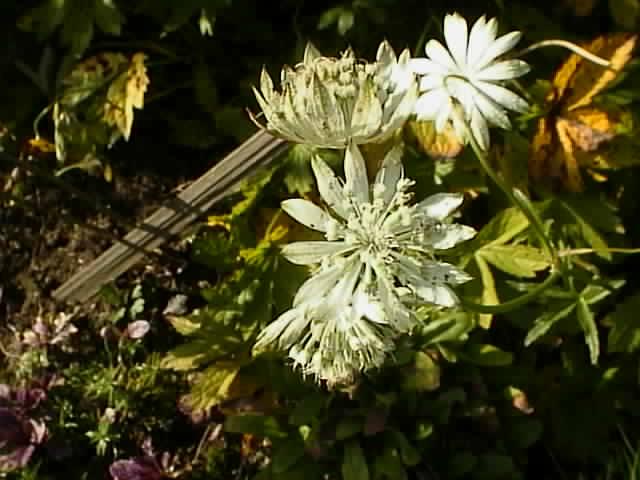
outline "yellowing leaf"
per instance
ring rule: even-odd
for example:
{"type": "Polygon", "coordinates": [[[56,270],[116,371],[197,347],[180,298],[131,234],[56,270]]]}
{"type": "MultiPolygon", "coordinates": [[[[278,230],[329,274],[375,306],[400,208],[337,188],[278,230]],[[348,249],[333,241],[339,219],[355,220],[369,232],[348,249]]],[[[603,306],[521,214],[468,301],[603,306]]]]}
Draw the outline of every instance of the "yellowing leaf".
{"type": "Polygon", "coordinates": [[[431,356],[423,352],[417,352],[414,359],[414,364],[408,369],[403,383],[406,389],[412,391],[436,391],[440,386],[440,367],[431,356]]]}
{"type": "MultiPolygon", "coordinates": [[[[482,257],[481,255],[475,255],[474,257],[480,272],[482,284],[482,305],[499,305],[500,303],[494,280],[493,274],[486,261],[482,257]]],[[[480,314],[478,317],[478,324],[484,329],[488,329],[490,328],[493,316],[492,314],[480,314]]]]}
{"type": "Polygon", "coordinates": [[[535,277],[536,273],[549,267],[550,263],[548,257],[539,249],[525,245],[489,245],[478,252],[485,260],[501,270],[515,276],[525,278],[531,278],[535,277]]]}
{"type": "Polygon", "coordinates": [[[144,104],[144,97],[149,81],[144,63],[146,56],[141,53],[135,53],[132,58],[128,70],[117,77],[110,86],[107,93],[107,98],[104,109],[104,121],[108,124],[116,127],[127,141],[130,135],[134,117],[133,108],[142,109],[144,104]]]}
{"type": "Polygon", "coordinates": [[[553,113],[540,119],[533,139],[529,165],[530,176],[536,181],[549,182],[561,182],[569,191],[582,191],[583,182],[579,167],[581,163],[588,163],[587,158],[594,155],[601,145],[616,137],[618,120],[611,113],[592,106],[594,97],[604,90],[617,76],[619,72],[629,61],[638,36],[626,34],[615,34],[598,37],[585,47],[589,51],[610,61],[610,68],[605,68],[588,61],[576,54],[572,54],[556,73],[552,81],[552,89],[546,99],[547,109],[553,113]]]}

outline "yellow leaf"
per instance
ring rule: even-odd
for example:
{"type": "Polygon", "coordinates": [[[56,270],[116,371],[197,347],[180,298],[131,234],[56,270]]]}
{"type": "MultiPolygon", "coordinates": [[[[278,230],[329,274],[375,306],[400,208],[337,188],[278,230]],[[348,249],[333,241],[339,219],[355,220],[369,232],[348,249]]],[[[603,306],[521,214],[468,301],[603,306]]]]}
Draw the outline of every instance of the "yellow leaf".
{"type": "Polygon", "coordinates": [[[605,111],[592,105],[593,99],[612,82],[629,60],[637,39],[637,35],[621,34],[614,34],[597,38],[585,47],[589,51],[610,61],[610,68],[605,68],[588,61],[576,54],[572,54],[556,73],[552,81],[552,89],[546,99],[546,107],[550,114],[540,119],[533,139],[529,164],[529,173],[533,180],[554,184],[560,183],[569,191],[582,191],[583,185],[579,164],[590,164],[588,157],[596,155],[602,145],[614,138],[617,132],[618,120],[612,112],[605,111]]]}
{"type": "Polygon", "coordinates": [[[126,72],[119,75],[111,84],[107,93],[107,98],[104,109],[104,121],[108,124],[116,127],[127,141],[130,135],[134,117],[133,108],[142,109],[144,104],[144,97],[149,81],[144,63],[146,56],[141,53],[135,53],[132,58],[129,67],[126,72]]]}

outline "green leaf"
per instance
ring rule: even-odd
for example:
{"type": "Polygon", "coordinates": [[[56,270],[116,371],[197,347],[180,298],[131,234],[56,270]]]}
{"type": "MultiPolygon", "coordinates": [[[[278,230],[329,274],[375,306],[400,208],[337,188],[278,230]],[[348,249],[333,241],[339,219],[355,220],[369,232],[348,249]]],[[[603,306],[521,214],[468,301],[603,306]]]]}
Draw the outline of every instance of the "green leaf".
{"type": "Polygon", "coordinates": [[[223,402],[229,398],[230,390],[231,386],[237,378],[240,370],[241,364],[237,362],[230,362],[224,363],[220,362],[206,369],[196,377],[196,381],[188,396],[190,405],[197,410],[206,410],[223,402]]]}
{"type": "Polygon", "coordinates": [[[273,444],[272,467],[274,474],[279,475],[291,470],[294,465],[303,457],[305,452],[304,447],[304,442],[298,437],[292,436],[280,441],[275,441],[273,444]]]}
{"type": "Polygon", "coordinates": [[[534,324],[527,335],[524,342],[525,346],[529,346],[539,338],[548,332],[548,331],[555,323],[571,314],[576,307],[576,303],[572,301],[569,305],[555,312],[547,312],[536,319],[534,324]]]}
{"type": "Polygon", "coordinates": [[[373,466],[373,478],[377,480],[379,479],[392,480],[407,480],[407,472],[401,460],[399,452],[396,448],[386,447],[382,455],[377,456],[373,466]]]}
{"type": "Polygon", "coordinates": [[[94,4],[94,19],[96,24],[103,32],[111,35],[118,36],[121,34],[122,25],[125,19],[113,2],[109,2],[102,0],[96,0],[94,4]]]}
{"type": "Polygon", "coordinates": [[[504,210],[498,214],[481,230],[473,241],[476,245],[500,245],[505,244],[524,231],[529,226],[529,222],[525,215],[518,209],[513,206],[504,210]]]}
{"type": "Polygon", "coordinates": [[[283,430],[275,417],[258,415],[240,415],[227,417],[224,423],[224,430],[227,432],[242,433],[256,435],[263,437],[279,438],[283,438],[287,437],[287,433],[283,430]]]}
{"type": "Polygon", "coordinates": [[[618,25],[627,30],[636,30],[636,28],[640,23],[640,0],[609,0],[609,9],[614,20],[618,25]]]}
{"type": "Polygon", "coordinates": [[[351,441],[345,445],[341,470],[343,480],[369,480],[369,469],[364,454],[360,445],[357,441],[351,441]]]}
{"type": "Polygon", "coordinates": [[[202,60],[194,64],[193,71],[194,89],[195,97],[197,102],[203,110],[212,115],[216,113],[219,103],[217,87],[212,69],[204,60],[202,60]]]}
{"type": "Polygon", "coordinates": [[[608,340],[608,349],[610,352],[631,353],[640,349],[640,293],[635,293],[616,308],[614,312],[608,316],[608,320],[613,326],[609,333],[608,340]]]}
{"type": "Polygon", "coordinates": [[[343,36],[352,28],[354,24],[355,18],[354,12],[352,10],[348,10],[344,9],[338,18],[337,27],[338,33],[343,36]]]}
{"type": "Polygon", "coordinates": [[[544,429],[541,421],[535,418],[525,417],[515,417],[511,419],[511,423],[508,428],[510,443],[519,449],[526,449],[530,447],[541,438],[544,429]]]}
{"type": "Polygon", "coordinates": [[[336,427],[336,431],[335,435],[337,440],[343,440],[347,438],[351,437],[361,432],[363,428],[363,424],[364,420],[360,417],[351,416],[347,416],[340,421],[336,427]]]}
{"type": "Polygon", "coordinates": [[[495,346],[487,344],[471,344],[464,353],[464,357],[471,363],[482,366],[492,367],[509,366],[513,361],[513,354],[502,350],[495,346]]]}
{"type": "Polygon", "coordinates": [[[606,285],[594,284],[590,284],[582,290],[581,295],[590,306],[601,301],[625,285],[626,281],[624,280],[610,280],[606,285]]]}
{"type": "Polygon", "coordinates": [[[585,340],[589,349],[591,364],[596,365],[597,364],[599,355],[599,340],[597,328],[593,314],[588,304],[582,296],[580,296],[577,301],[577,317],[585,336],[585,340]]]}
{"type": "Polygon", "coordinates": [[[477,464],[478,460],[477,457],[470,452],[462,452],[460,453],[454,453],[449,462],[449,465],[447,471],[448,476],[453,479],[460,478],[471,473],[477,464]]]}
{"type": "Polygon", "coordinates": [[[457,341],[465,339],[467,335],[474,327],[474,321],[468,312],[451,310],[443,313],[434,319],[429,321],[421,330],[421,334],[423,338],[424,345],[431,345],[443,342],[452,341],[457,341]]]}
{"type": "Polygon", "coordinates": [[[476,255],[481,255],[485,260],[501,270],[515,276],[525,278],[532,278],[536,276],[536,272],[546,269],[550,266],[549,260],[545,253],[539,249],[525,245],[488,245],[480,250],[476,255]]]}
{"type": "Polygon", "coordinates": [[[317,26],[318,29],[321,30],[328,28],[333,24],[337,23],[344,10],[344,7],[334,7],[323,12],[319,19],[317,26]]]}
{"type": "Polygon", "coordinates": [[[474,473],[474,478],[493,479],[515,479],[520,478],[516,475],[517,471],[516,466],[513,460],[510,456],[492,453],[491,453],[480,456],[479,461],[474,473]]]}
{"type": "Polygon", "coordinates": [[[289,193],[303,195],[313,190],[315,183],[310,164],[312,157],[317,154],[317,149],[312,146],[304,144],[296,144],[290,148],[286,161],[284,181],[289,193]]]}
{"type": "Polygon", "coordinates": [[[211,359],[206,349],[206,345],[201,342],[193,342],[182,345],[180,345],[171,351],[164,357],[161,365],[163,368],[178,371],[187,371],[195,369],[204,365],[211,359]]]}
{"type": "Polygon", "coordinates": [[[418,450],[413,446],[411,444],[404,434],[396,430],[392,430],[389,434],[395,446],[399,450],[402,461],[406,466],[415,466],[420,462],[421,456],[418,450]]]}
{"type": "Polygon", "coordinates": [[[416,352],[413,364],[404,378],[403,386],[406,390],[422,392],[427,391],[433,391],[438,389],[440,385],[440,367],[429,355],[423,352],[416,352]]]}
{"type": "Polygon", "coordinates": [[[76,2],[72,8],[68,8],[65,12],[65,18],[61,30],[60,37],[63,45],[70,48],[72,55],[80,56],[88,47],[93,37],[94,28],[92,6],[91,7],[84,2],[76,2]]]}
{"type": "Polygon", "coordinates": [[[319,395],[312,394],[305,397],[294,406],[289,418],[289,423],[298,426],[311,424],[314,420],[318,420],[320,414],[324,408],[326,403],[324,397],[319,395]]]}
{"type": "Polygon", "coordinates": [[[426,421],[420,421],[417,426],[415,436],[416,440],[423,440],[429,437],[433,434],[434,430],[433,423],[426,421]]]}
{"type": "MultiPolygon", "coordinates": [[[[493,274],[487,263],[481,255],[476,254],[474,258],[479,269],[482,283],[482,305],[498,305],[500,302],[496,288],[493,274]]],[[[491,314],[480,314],[478,323],[482,328],[487,329],[491,326],[493,315],[491,314]]]]}
{"type": "Polygon", "coordinates": [[[176,331],[180,334],[186,336],[192,335],[200,329],[201,325],[200,323],[192,320],[191,318],[187,317],[170,315],[166,315],[167,319],[176,331]]]}
{"type": "Polygon", "coordinates": [[[238,249],[232,237],[225,232],[211,231],[201,232],[192,242],[191,255],[191,259],[195,262],[215,270],[221,274],[231,271],[237,264],[237,259],[238,249]]]}
{"type": "Polygon", "coordinates": [[[594,253],[604,259],[610,261],[612,257],[610,252],[607,251],[608,245],[604,238],[591,226],[579,212],[579,207],[577,203],[570,204],[567,200],[556,199],[560,204],[575,220],[580,229],[581,234],[584,240],[594,249],[594,253]]]}

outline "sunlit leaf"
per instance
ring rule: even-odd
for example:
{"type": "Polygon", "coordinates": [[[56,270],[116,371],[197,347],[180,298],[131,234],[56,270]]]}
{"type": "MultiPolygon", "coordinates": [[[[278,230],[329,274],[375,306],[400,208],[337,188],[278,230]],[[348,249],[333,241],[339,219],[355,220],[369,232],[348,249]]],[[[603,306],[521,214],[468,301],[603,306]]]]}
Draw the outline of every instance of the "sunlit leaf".
{"type": "Polygon", "coordinates": [[[581,295],[577,301],[577,317],[585,336],[586,343],[589,349],[590,359],[592,364],[597,364],[600,350],[598,332],[593,313],[587,303],[581,295]]]}
{"type": "Polygon", "coordinates": [[[479,254],[488,262],[494,266],[505,272],[518,277],[527,278],[531,278],[535,277],[536,273],[549,267],[550,262],[546,254],[539,249],[525,245],[488,245],[480,250],[479,254]]]}
{"type": "Polygon", "coordinates": [[[404,388],[413,391],[433,391],[438,389],[440,385],[440,367],[432,357],[426,353],[418,351],[415,355],[414,362],[405,373],[404,382],[404,388]]]}
{"type": "Polygon", "coordinates": [[[576,302],[571,302],[570,304],[554,312],[547,312],[536,319],[533,326],[528,332],[524,342],[525,346],[528,346],[534,342],[549,331],[554,324],[569,315],[576,309],[576,302]]]}
{"type": "Polygon", "coordinates": [[[104,109],[104,121],[109,125],[115,126],[120,132],[127,141],[130,136],[134,118],[134,108],[138,109],[142,109],[144,105],[144,96],[146,92],[149,81],[144,63],[146,56],[141,53],[137,53],[132,56],[128,70],[115,79],[110,86],[107,93],[107,97],[104,109]]]}

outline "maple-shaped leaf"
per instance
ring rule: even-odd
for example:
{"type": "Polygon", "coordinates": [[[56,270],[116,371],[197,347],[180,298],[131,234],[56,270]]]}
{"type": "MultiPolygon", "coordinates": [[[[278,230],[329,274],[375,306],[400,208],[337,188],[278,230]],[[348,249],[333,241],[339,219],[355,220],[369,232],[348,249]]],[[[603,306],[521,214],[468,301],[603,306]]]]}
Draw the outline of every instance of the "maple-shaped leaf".
{"type": "Polygon", "coordinates": [[[579,166],[583,164],[587,164],[603,144],[616,136],[619,120],[615,112],[604,110],[594,105],[593,100],[601,92],[616,78],[620,71],[629,61],[637,39],[637,35],[623,34],[614,34],[597,38],[585,47],[588,51],[609,60],[610,66],[606,68],[588,61],[576,54],[572,54],[556,73],[552,81],[552,88],[546,99],[546,108],[550,113],[539,120],[533,141],[529,164],[529,173],[533,180],[546,182],[559,181],[570,191],[583,191],[583,182],[579,166]]]}
{"type": "Polygon", "coordinates": [[[141,53],[135,53],[132,58],[128,69],[114,80],[110,86],[107,93],[107,98],[104,109],[104,120],[108,125],[115,126],[125,139],[128,140],[130,135],[134,117],[133,108],[142,109],[144,104],[144,97],[149,81],[146,67],[144,63],[146,56],[141,53]]]}

